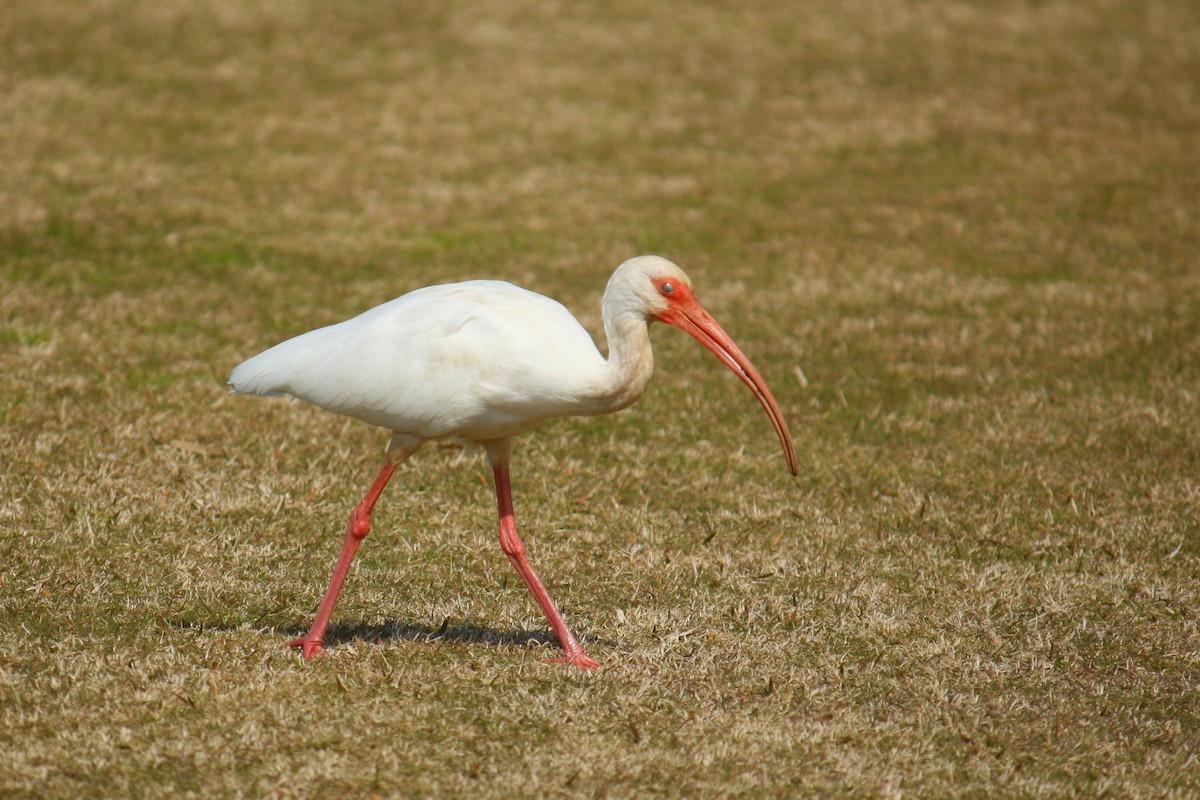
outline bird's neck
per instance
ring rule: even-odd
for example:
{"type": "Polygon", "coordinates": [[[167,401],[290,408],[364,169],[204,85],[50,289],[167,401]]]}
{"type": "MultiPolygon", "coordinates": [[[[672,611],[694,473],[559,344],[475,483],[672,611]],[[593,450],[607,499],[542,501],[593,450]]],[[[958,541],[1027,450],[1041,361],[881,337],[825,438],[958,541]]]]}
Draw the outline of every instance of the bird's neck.
{"type": "Polygon", "coordinates": [[[606,294],[602,310],[608,349],[608,354],[602,380],[601,394],[605,407],[600,413],[613,412],[629,406],[639,398],[645,389],[653,372],[653,355],[649,340],[648,321],[642,313],[625,308],[617,309],[606,294]]]}

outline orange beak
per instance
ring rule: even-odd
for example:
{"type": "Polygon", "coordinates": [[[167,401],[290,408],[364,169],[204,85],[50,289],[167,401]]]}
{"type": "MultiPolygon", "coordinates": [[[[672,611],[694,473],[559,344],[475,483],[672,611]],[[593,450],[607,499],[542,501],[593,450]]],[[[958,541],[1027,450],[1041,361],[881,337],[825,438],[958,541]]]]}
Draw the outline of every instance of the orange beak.
{"type": "Polygon", "coordinates": [[[794,475],[798,475],[798,466],[791,438],[779,407],[761,375],[748,358],[685,286],[677,288],[678,295],[670,300],[667,309],[657,315],[657,319],[680,328],[692,336],[715,355],[751,389],[769,417],[782,446],[789,470],[794,475]]]}

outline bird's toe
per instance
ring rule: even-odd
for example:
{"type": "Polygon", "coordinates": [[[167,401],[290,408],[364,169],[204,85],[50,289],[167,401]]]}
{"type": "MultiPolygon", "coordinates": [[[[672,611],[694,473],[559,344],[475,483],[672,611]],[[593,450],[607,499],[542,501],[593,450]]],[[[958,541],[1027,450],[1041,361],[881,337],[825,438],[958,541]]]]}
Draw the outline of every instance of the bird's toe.
{"type": "Polygon", "coordinates": [[[287,646],[292,647],[301,648],[302,652],[302,658],[306,661],[315,656],[325,654],[321,640],[312,640],[305,637],[302,637],[288,641],[287,646]]]}
{"type": "Polygon", "coordinates": [[[571,656],[566,655],[545,659],[545,663],[565,663],[576,667],[580,669],[589,670],[596,669],[601,666],[600,662],[593,659],[582,653],[571,656]]]}

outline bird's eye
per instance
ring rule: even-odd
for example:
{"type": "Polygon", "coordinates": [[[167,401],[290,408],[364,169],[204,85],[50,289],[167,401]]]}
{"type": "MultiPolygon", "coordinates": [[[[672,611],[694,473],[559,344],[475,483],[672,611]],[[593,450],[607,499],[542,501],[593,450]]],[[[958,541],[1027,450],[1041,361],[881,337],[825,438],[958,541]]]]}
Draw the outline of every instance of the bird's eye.
{"type": "Polygon", "coordinates": [[[674,287],[672,283],[668,281],[661,284],[660,289],[663,295],[668,295],[674,292],[674,287]]]}

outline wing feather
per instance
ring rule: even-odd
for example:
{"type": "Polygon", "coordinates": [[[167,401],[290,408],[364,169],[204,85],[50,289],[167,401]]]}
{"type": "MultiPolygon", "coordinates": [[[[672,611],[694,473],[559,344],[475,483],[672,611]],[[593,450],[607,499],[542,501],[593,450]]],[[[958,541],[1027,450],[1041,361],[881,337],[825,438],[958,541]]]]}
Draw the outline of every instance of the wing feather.
{"type": "Polygon", "coordinates": [[[559,302],[498,280],[469,282],[423,288],[381,305],[347,321],[296,336],[244,362],[233,370],[229,382],[234,392],[266,395],[289,394],[341,414],[352,416],[386,428],[427,438],[459,437],[481,439],[516,435],[548,418],[572,413],[571,404],[605,364],[590,336],[559,302]]]}

